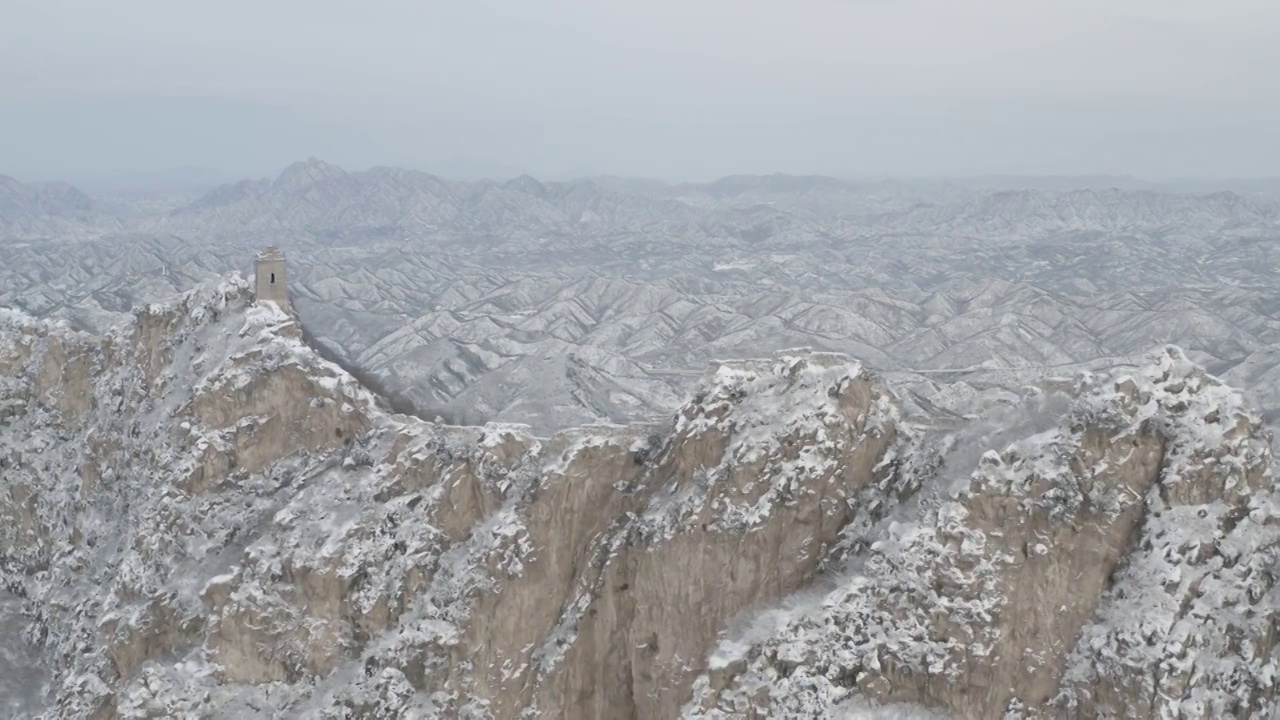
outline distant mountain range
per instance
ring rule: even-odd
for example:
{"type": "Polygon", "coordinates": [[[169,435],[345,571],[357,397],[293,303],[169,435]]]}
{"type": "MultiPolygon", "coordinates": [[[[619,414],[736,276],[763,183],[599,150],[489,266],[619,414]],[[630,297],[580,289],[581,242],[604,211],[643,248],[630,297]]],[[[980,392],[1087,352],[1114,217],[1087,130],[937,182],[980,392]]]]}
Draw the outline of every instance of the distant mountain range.
{"type": "MultiPolygon", "coordinates": [[[[706,212],[720,205],[767,215],[771,207],[794,222],[858,221],[864,232],[943,230],[973,233],[1074,230],[1159,232],[1190,224],[1199,229],[1274,223],[1278,215],[1275,193],[1280,191],[1280,180],[1233,181],[1212,192],[1209,184],[1181,183],[1162,186],[1122,177],[1040,178],[988,177],[910,182],[898,180],[845,181],[819,176],[729,176],[710,183],[672,185],[651,181],[604,177],[544,183],[525,175],[508,180],[450,181],[424,172],[384,167],[353,173],[313,158],[289,166],[274,180],[247,180],[219,186],[163,210],[130,208],[128,194],[100,202],[64,183],[22,183],[0,176],[0,237],[27,239],[121,231],[198,233],[208,235],[281,232],[320,233],[400,230],[457,234],[500,233],[515,229],[561,233],[583,230],[583,224],[606,224],[620,230],[645,230],[655,222],[697,225],[720,219],[706,212]]],[[[143,195],[148,182],[188,191],[210,184],[212,173],[194,171],[165,183],[159,178],[139,178],[136,195],[143,195]]]]}
{"type": "Polygon", "coordinates": [[[1190,184],[1155,186],[1126,178],[909,180],[845,180],[781,175],[728,177],[709,183],[672,184],[607,176],[551,183],[526,176],[505,180],[451,181],[420,171],[381,167],[355,173],[312,158],[292,165],[274,179],[238,181],[194,197],[128,199],[91,196],[65,184],[0,180],[0,245],[4,250],[0,303],[98,330],[142,303],[189,288],[201,278],[249,268],[253,250],[270,243],[289,253],[291,290],[309,331],[329,349],[427,411],[460,420],[504,419],[531,423],[539,432],[599,420],[625,421],[665,415],[706,362],[803,346],[849,353],[882,370],[907,373],[900,383],[922,407],[947,408],[958,386],[997,397],[1019,385],[1025,368],[1071,370],[1175,341],[1212,370],[1240,380],[1270,413],[1280,407],[1280,296],[1273,271],[1280,263],[1280,206],[1267,181],[1234,184],[1234,190],[1190,184]],[[918,371],[961,370],[944,392],[918,371]]]}

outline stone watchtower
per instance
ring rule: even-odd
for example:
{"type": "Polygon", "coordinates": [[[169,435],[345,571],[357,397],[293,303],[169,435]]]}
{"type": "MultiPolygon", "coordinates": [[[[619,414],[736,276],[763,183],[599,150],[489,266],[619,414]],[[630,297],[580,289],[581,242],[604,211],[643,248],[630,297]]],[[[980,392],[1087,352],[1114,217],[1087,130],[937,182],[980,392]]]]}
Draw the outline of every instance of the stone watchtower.
{"type": "Polygon", "coordinates": [[[255,262],[255,302],[260,303],[267,301],[275,302],[281,309],[288,311],[290,307],[286,286],[285,265],[285,257],[282,251],[275,247],[268,247],[257,254],[255,262]]]}

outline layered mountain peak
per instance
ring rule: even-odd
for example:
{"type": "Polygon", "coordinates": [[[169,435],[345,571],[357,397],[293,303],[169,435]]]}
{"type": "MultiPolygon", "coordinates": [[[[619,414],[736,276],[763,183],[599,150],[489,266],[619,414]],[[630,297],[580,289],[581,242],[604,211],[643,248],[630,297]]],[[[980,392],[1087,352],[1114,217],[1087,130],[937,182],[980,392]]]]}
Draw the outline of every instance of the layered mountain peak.
{"type": "Polygon", "coordinates": [[[67,232],[82,222],[92,220],[95,206],[90,197],[76,188],[64,182],[39,182],[23,183],[11,177],[0,175],[0,238],[17,237],[40,237],[55,236],[67,232]]]}
{"type": "Polygon", "coordinates": [[[1275,699],[1278,541],[1268,434],[1237,394],[1168,347],[1141,364],[1055,382],[967,424],[906,422],[894,392],[879,376],[844,355],[803,352],[716,365],[669,421],[655,425],[585,427],[541,438],[516,425],[454,427],[387,412],[379,398],[307,345],[297,319],[251,301],[247,282],[235,276],[146,309],[106,336],[90,336],[12,313],[0,315],[0,578],[47,684],[22,713],[114,717],[845,717],[851,710],[894,707],[970,718],[1117,714],[1246,716],[1275,699]]]}
{"type": "Polygon", "coordinates": [[[314,157],[305,160],[293,163],[283,170],[274,182],[274,186],[286,189],[298,189],[306,186],[340,178],[348,175],[343,169],[314,157]]]}

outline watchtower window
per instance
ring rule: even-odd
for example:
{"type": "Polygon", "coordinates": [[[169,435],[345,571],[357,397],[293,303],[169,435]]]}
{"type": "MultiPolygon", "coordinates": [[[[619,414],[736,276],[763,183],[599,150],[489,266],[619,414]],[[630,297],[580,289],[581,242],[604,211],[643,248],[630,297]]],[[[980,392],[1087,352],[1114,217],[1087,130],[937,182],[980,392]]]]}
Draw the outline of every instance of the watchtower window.
{"type": "Polygon", "coordinates": [[[270,273],[270,284],[275,284],[276,280],[276,278],[275,273],[270,273]]]}

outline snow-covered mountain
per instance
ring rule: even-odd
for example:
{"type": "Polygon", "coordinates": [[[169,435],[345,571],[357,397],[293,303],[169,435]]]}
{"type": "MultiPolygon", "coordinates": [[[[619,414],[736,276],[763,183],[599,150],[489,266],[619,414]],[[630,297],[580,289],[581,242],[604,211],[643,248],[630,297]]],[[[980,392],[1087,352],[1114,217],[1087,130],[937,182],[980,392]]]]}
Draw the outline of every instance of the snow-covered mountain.
{"type": "Polygon", "coordinates": [[[38,238],[95,233],[112,228],[113,223],[97,214],[90,197],[69,184],[57,182],[43,183],[22,183],[11,177],[0,175],[0,238],[38,238]]]}
{"type": "Polygon", "coordinates": [[[14,717],[461,717],[1263,717],[1275,712],[1280,650],[1280,525],[1268,430],[1242,397],[1169,346],[1131,366],[1034,381],[1017,397],[938,391],[958,410],[916,420],[906,409],[909,392],[847,356],[812,351],[718,364],[666,420],[650,425],[583,427],[544,437],[506,423],[461,428],[391,413],[383,400],[315,351],[295,317],[250,302],[247,282],[235,276],[131,313],[127,322],[100,336],[12,310],[0,314],[0,542],[0,691],[21,685],[3,707],[14,717]]]}
{"type": "MultiPolygon", "coordinates": [[[[1258,376],[1264,384],[1241,383],[1268,416],[1280,416],[1280,392],[1250,369],[1280,362],[1280,297],[1273,270],[1280,265],[1280,208],[1263,194],[1177,193],[1108,178],[1052,179],[1031,190],[1011,188],[1012,180],[851,182],[819,177],[735,176],[711,183],[674,185],[608,177],[548,183],[525,176],[505,181],[456,182],[393,167],[352,173],[314,159],[295,164],[274,179],[230,184],[178,209],[90,201],[88,215],[45,208],[29,188],[0,209],[0,304],[101,332],[133,308],[188,289],[204,279],[247,270],[257,248],[276,244],[288,251],[292,296],[318,343],[429,414],[453,421],[503,420],[530,423],[539,433],[596,421],[626,422],[666,417],[708,363],[805,347],[854,355],[882,371],[972,369],[959,379],[976,391],[1009,385],[1009,369],[1036,368],[1042,373],[1112,362],[1175,341],[1198,362],[1230,377],[1258,376]]],[[[909,379],[914,393],[937,405],[928,374],[909,379]]]]}

